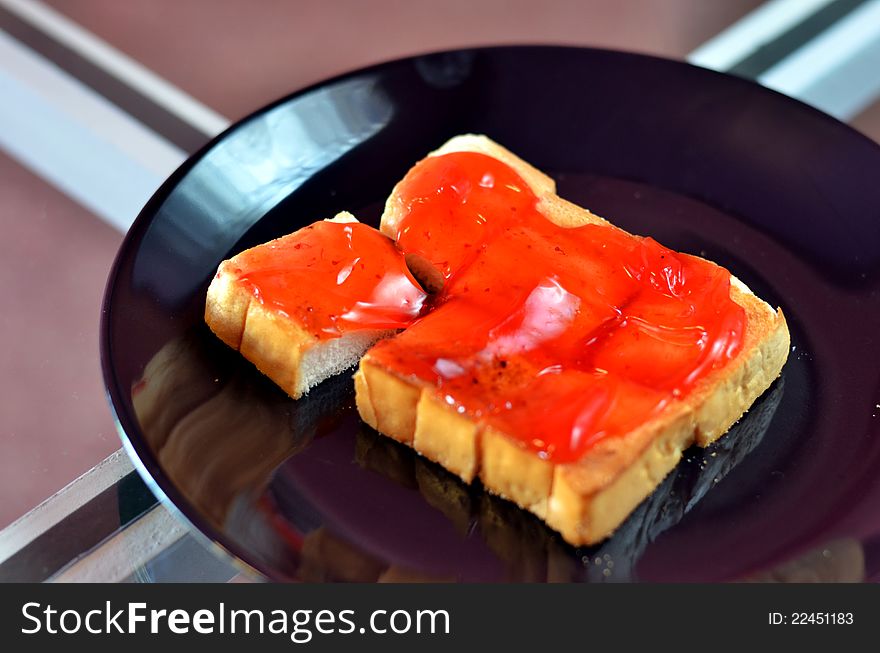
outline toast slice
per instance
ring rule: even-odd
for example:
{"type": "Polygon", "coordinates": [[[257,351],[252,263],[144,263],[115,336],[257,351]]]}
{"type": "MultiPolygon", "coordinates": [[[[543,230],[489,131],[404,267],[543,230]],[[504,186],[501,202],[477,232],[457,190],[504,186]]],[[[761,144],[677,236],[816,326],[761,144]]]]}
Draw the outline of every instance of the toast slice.
{"type": "MultiPolygon", "coordinates": [[[[426,381],[375,348],[365,354],[355,375],[357,406],[363,420],[382,433],[410,446],[468,482],[479,478],[486,489],[536,514],[574,546],[592,544],[608,537],[677,464],[686,448],[695,443],[704,447],[723,435],[779,375],[789,352],[789,334],[783,314],[755,296],[745,285],[731,276],[728,297],[743,310],[745,324],[737,353],[699,378],[683,397],[673,396],[648,419],[616,437],[602,438],[579,459],[559,462],[538,455],[511,434],[452,403],[437,384],[426,381]]],[[[538,199],[536,209],[550,222],[565,229],[591,225],[611,226],[604,219],[557,196],[552,179],[484,136],[465,135],[454,138],[428,157],[435,157],[458,152],[474,152],[492,157],[512,169],[538,199]]],[[[408,204],[402,187],[409,175],[393,189],[382,216],[381,231],[391,238],[399,239],[408,204]]],[[[437,291],[449,276],[441,263],[407,249],[408,253],[407,261],[426,287],[437,291]]],[[[385,344],[414,339],[424,321],[385,344]]]]}
{"type": "Polygon", "coordinates": [[[325,379],[354,366],[372,344],[406,326],[420,313],[426,295],[405,266],[404,256],[391,241],[345,212],[331,219],[316,223],[296,232],[245,251],[221,263],[207,291],[205,318],[207,325],[225,343],[240,353],[293,398],[298,398],[325,379]]]}

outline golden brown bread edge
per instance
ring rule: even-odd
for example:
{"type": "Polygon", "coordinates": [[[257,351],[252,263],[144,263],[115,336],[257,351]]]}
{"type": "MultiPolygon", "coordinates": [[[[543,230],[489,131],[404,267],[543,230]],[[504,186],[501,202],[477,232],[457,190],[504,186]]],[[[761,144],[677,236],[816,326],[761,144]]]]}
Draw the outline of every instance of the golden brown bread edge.
{"type": "MultiPolygon", "coordinates": [[[[394,332],[387,330],[364,330],[348,333],[340,337],[322,341],[295,321],[265,307],[246,286],[239,282],[236,272],[239,257],[247,252],[243,252],[222,262],[208,289],[205,310],[205,320],[210,329],[227,345],[238,351],[293,398],[299,398],[318,383],[355,365],[363,354],[374,342],[394,332]]],[[[357,222],[351,214],[342,212],[331,220],[337,222],[357,222]]],[[[256,246],[265,247],[276,241],[256,246]]]]}
{"type": "MultiPolygon", "coordinates": [[[[779,375],[789,352],[789,333],[783,314],[756,297],[743,283],[733,278],[730,297],[744,308],[748,320],[740,353],[724,367],[705,376],[684,399],[673,402],[657,416],[624,436],[602,440],[576,463],[556,464],[541,459],[501,432],[480,425],[452,410],[436,396],[434,388],[400,376],[372,361],[368,352],[361,360],[355,379],[357,407],[363,420],[382,433],[409,446],[469,482],[478,477],[488,491],[508,499],[539,516],[574,546],[594,544],[609,536],[678,463],[684,450],[695,443],[703,448],[723,435],[779,375]]],[[[485,136],[457,136],[429,156],[458,151],[476,151],[492,156],[513,167],[539,198],[538,210],[548,219],[561,226],[570,227],[607,221],[556,196],[554,181],[485,136]]],[[[397,185],[386,203],[380,229],[394,239],[403,208],[397,185]]],[[[411,261],[418,279],[421,262],[411,261]]]]}

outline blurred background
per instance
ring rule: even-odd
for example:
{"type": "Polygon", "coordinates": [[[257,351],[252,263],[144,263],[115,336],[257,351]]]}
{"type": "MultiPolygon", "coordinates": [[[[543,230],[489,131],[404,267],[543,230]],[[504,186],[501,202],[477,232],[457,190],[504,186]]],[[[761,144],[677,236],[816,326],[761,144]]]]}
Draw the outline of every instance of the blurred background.
{"type": "MultiPolygon", "coordinates": [[[[104,394],[98,351],[100,307],[106,277],[124,232],[152,191],[188,155],[225,126],[282,95],[341,72],[401,56],[463,46],[524,43],[580,45],[633,51],[682,60],[724,32],[735,50],[738,34],[728,30],[763,5],[757,0],[487,0],[402,1],[156,0],[135,3],[112,0],[0,0],[0,268],[7,290],[0,326],[0,529],[117,450],[120,444],[104,394]]],[[[810,15],[826,10],[825,22],[841,21],[877,3],[842,0],[776,0],[775,12],[809,6],[810,15]]],[[[865,94],[840,111],[848,122],[875,139],[880,139],[880,102],[865,94]]],[[[876,63],[876,36],[864,37],[874,53],[867,61],[876,63]]],[[[871,23],[862,28],[880,32],[880,20],[871,23]]],[[[834,97],[832,85],[823,92],[834,97]]]]}

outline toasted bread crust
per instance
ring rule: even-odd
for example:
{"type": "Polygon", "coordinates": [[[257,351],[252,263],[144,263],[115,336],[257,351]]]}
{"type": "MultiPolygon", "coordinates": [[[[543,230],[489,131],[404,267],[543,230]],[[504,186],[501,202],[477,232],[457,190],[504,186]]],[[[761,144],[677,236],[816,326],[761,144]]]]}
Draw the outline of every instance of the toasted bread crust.
{"type": "Polygon", "coordinates": [[[292,397],[297,398],[304,393],[301,382],[301,365],[303,352],[318,344],[317,339],[291,320],[282,317],[267,309],[234,276],[235,258],[222,263],[208,290],[205,315],[205,320],[210,329],[225,343],[239,352],[292,397]]]}
{"type": "MultiPolygon", "coordinates": [[[[746,310],[747,324],[740,353],[723,367],[709,374],[681,400],[671,402],[659,415],[627,434],[601,441],[576,463],[556,464],[541,459],[496,429],[481,428],[440,401],[433,387],[414,379],[398,378],[393,370],[385,370],[367,354],[362,360],[356,376],[359,409],[366,422],[437,462],[467,481],[478,476],[487,489],[540,516],[573,545],[593,544],[607,537],[677,464],[683,451],[692,444],[706,446],[724,434],[779,375],[789,352],[789,332],[783,315],[755,296],[737,279],[731,285],[731,298],[746,310]],[[395,434],[387,433],[381,426],[394,413],[395,434]],[[377,392],[363,393],[365,387],[384,387],[379,404],[374,401],[377,392]]],[[[538,210],[549,220],[565,228],[607,221],[556,196],[554,183],[542,173],[485,137],[469,135],[454,138],[430,156],[457,151],[476,151],[493,156],[514,168],[539,198],[538,210]]],[[[404,209],[397,186],[386,204],[381,229],[393,238],[404,209]]]]}

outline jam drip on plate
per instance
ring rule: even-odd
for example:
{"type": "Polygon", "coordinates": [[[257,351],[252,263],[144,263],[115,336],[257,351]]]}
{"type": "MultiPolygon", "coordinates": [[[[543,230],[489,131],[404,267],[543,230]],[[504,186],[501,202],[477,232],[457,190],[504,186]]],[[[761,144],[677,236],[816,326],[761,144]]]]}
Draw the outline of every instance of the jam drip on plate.
{"type": "Polygon", "coordinates": [[[386,237],[371,227],[355,222],[321,221],[294,233],[246,251],[236,257],[237,276],[264,305],[284,315],[294,318],[310,333],[321,339],[333,338],[355,330],[405,328],[419,315],[425,302],[426,295],[406,266],[403,253],[386,237]]]}
{"type": "Polygon", "coordinates": [[[508,165],[480,153],[461,152],[426,158],[411,170],[400,187],[405,213],[398,224],[397,243],[402,250],[430,261],[446,280],[442,292],[434,299],[432,309],[398,336],[374,346],[370,357],[398,374],[435,387],[448,406],[516,439],[543,458],[562,463],[579,459],[596,441],[628,432],[649,419],[670,402],[683,400],[703,376],[722,366],[741,350],[746,312],[730,298],[730,273],[715,264],[662,247],[654,239],[635,236],[602,222],[571,227],[556,225],[541,214],[539,199],[508,165]]]}

